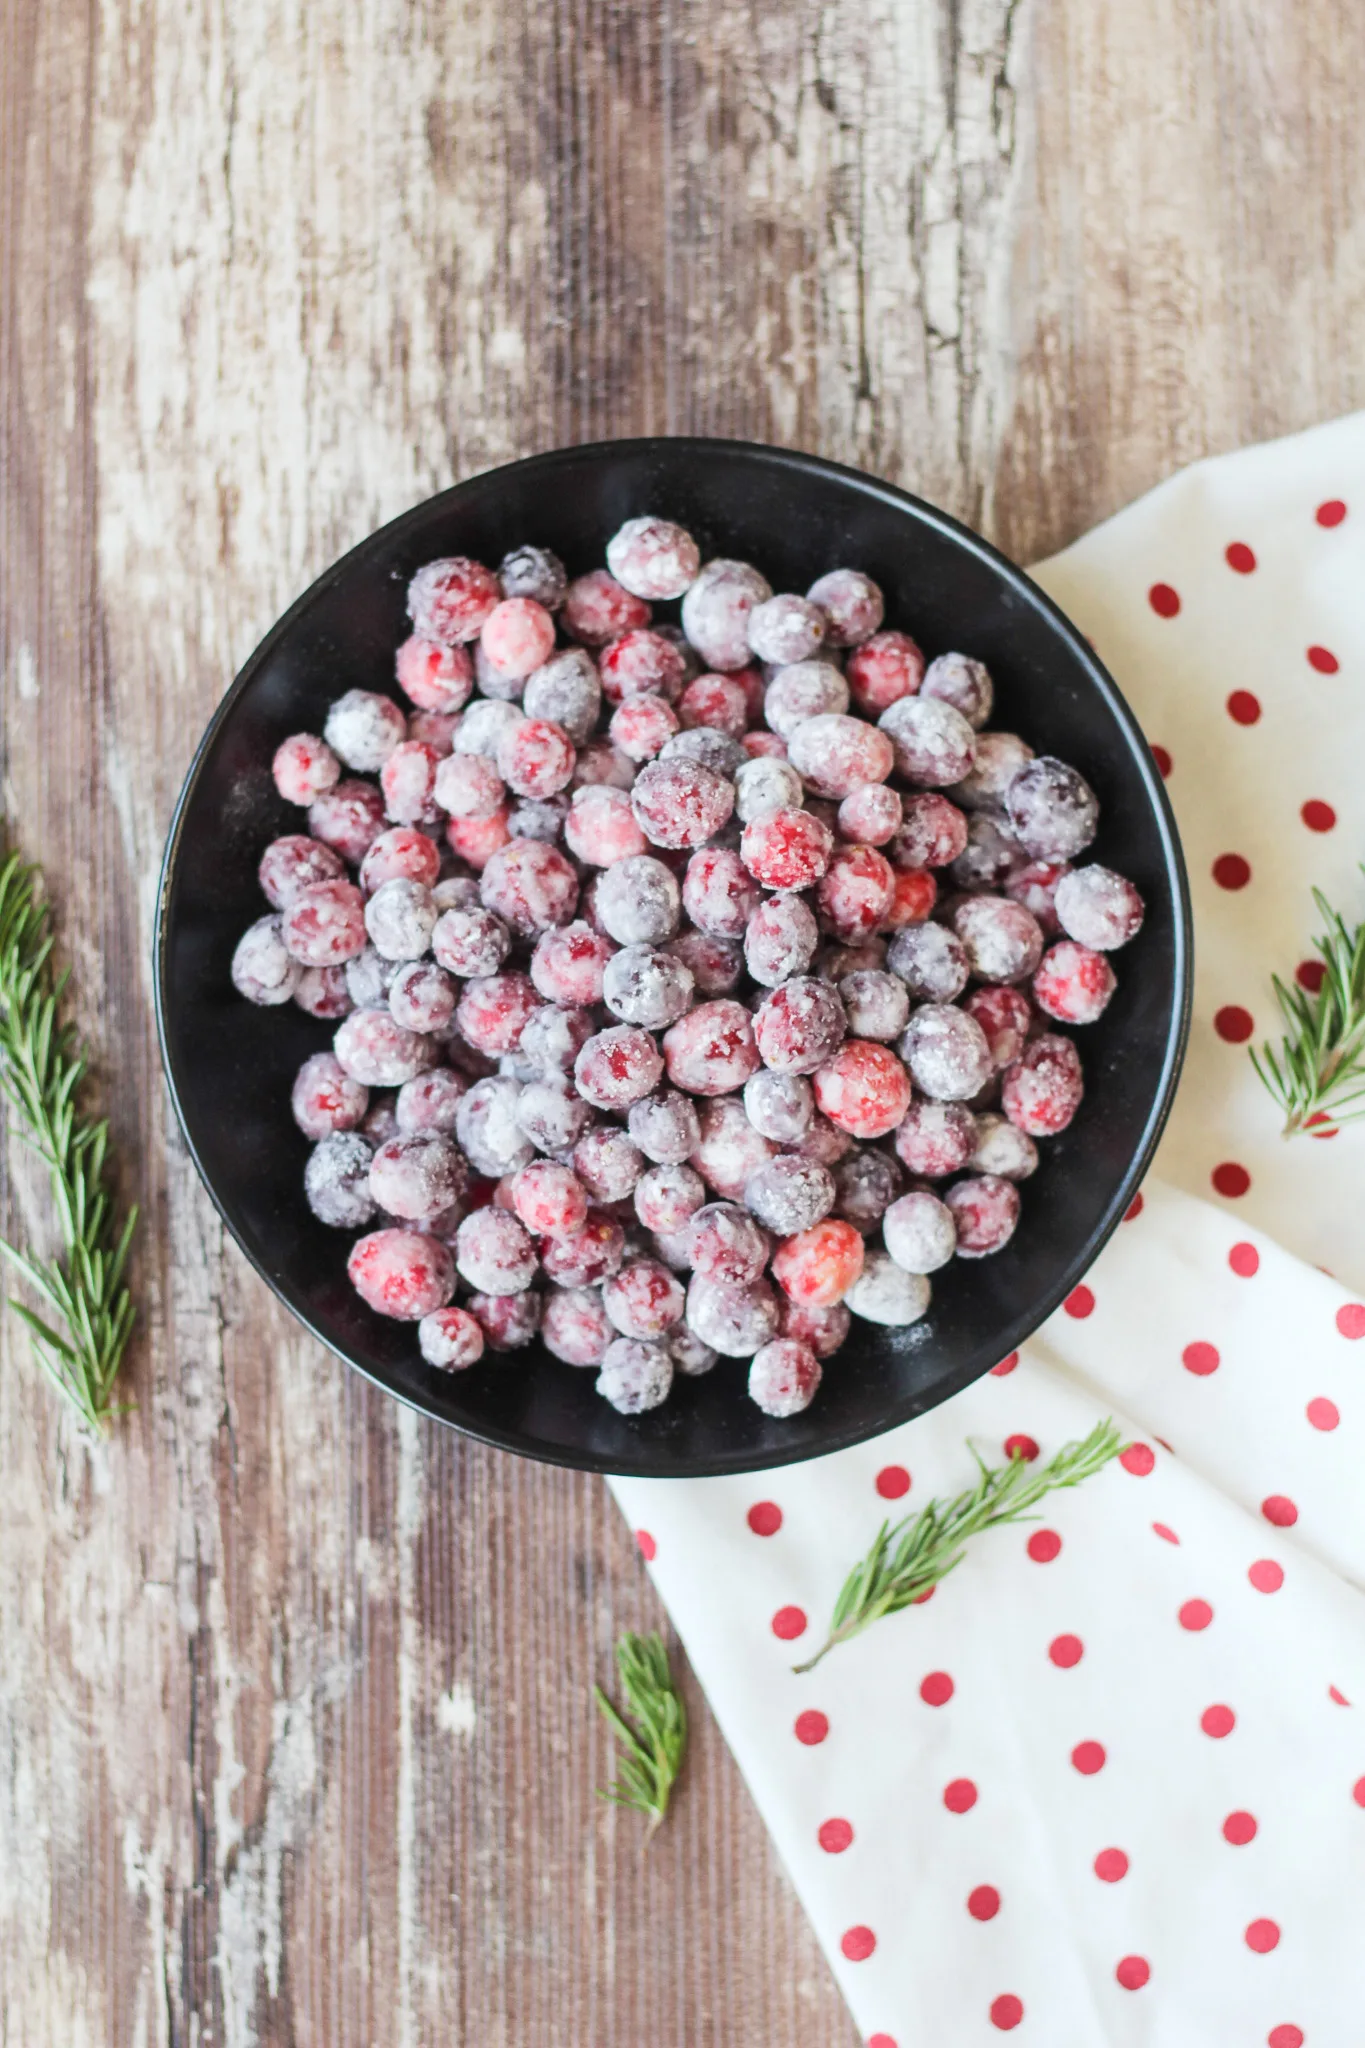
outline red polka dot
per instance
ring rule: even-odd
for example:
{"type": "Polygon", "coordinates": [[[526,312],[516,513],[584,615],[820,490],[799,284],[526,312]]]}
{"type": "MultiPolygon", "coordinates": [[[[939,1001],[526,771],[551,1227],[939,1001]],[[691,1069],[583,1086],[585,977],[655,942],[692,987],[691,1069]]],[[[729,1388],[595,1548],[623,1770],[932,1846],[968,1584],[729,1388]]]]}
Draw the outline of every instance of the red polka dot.
{"type": "Polygon", "coordinates": [[[1006,1376],[1014,1371],[1019,1363],[1019,1354],[1017,1350],[1009,1354],[991,1369],[991,1376],[1006,1376]]]}
{"type": "Polygon", "coordinates": [[[762,1501],[754,1504],[748,1511],[747,1522],[752,1532],[761,1537],[768,1537],[777,1533],[783,1525],[783,1512],[777,1504],[769,1501],[762,1501]]]}
{"type": "Polygon", "coordinates": [[[1365,1304],[1355,1303],[1344,1304],[1337,1312],[1335,1319],[1337,1329],[1343,1337],[1353,1341],[1365,1338],[1365,1304]]]}
{"type": "Polygon", "coordinates": [[[1267,2048],[1304,2048],[1305,2037],[1303,2031],[1295,2024],[1281,2024],[1273,2027],[1267,2037],[1267,2048]]]}
{"type": "Polygon", "coordinates": [[[1213,877],[1218,886],[1229,891],[1237,891],[1247,886],[1251,878],[1250,864],[1241,854],[1227,853],[1218,857],[1213,864],[1212,871],[1213,877]]]}
{"type": "Polygon", "coordinates": [[[1165,747],[1158,744],[1152,744],[1151,749],[1154,760],[1163,779],[1168,778],[1172,772],[1173,764],[1172,758],[1169,752],[1165,747]]]}
{"type": "Polygon", "coordinates": [[[640,1529],[635,1532],[637,1545],[642,1555],[646,1561],[653,1561],[657,1554],[657,1546],[656,1539],[648,1530],[640,1529]]]}
{"type": "Polygon", "coordinates": [[[1308,992],[1314,994],[1318,993],[1325,977],[1325,963],[1319,959],[1301,961],[1295,970],[1295,978],[1299,985],[1308,992]]]}
{"type": "Polygon", "coordinates": [[[1002,1994],[994,1999],[989,2009],[989,2014],[992,2024],[1001,2031],[1011,2030],[1021,2022],[1024,2010],[1022,2002],[1018,1997],[1012,1994],[1002,1994]]]}
{"type": "Polygon", "coordinates": [[[807,1626],[807,1616],[799,1606],[783,1606],[774,1614],[771,1624],[772,1632],[782,1640],[794,1640],[804,1633],[807,1626]]]}
{"type": "Polygon", "coordinates": [[[1278,1945],[1280,1938],[1280,1929],[1276,1922],[1268,1918],[1260,1918],[1252,1921],[1245,1930],[1245,1940],[1248,1947],[1254,1952],[1262,1954],[1271,1952],[1278,1945]]]}
{"type": "Polygon", "coordinates": [[[1259,1269],[1259,1254],[1255,1246],[1246,1242],[1239,1242],[1230,1249],[1228,1256],[1228,1264],[1233,1273],[1239,1277],[1246,1278],[1254,1277],[1259,1269]]]}
{"type": "Polygon", "coordinates": [[[895,2038],[883,2033],[877,2033],[868,2037],[867,2048],[897,2048],[895,2038]]]}
{"type": "Polygon", "coordinates": [[[1062,1549],[1062,1539],[1056,1531],[1049,1529],[1039,1529],[1029,1536],[1026,1547],[1028,1556],[1035,1562],[1046,1563],[1054,1560],[1062,1549]]]}
{"type": "Polygon", "coordinates": [[[942,1796],[944,1805],[951,1813],[962,1814],[970,1810],[977,1803],[978,1789],[971,1779],[962,1778],[951,1781],[946,1787],[942,1796]]]}
{"type": "Polygon", "coordinates": [[[1115,1975],[1121,1987],[1130,1990],[1137,1990],[1142,1988],[1148,1983],[1151,1973],[1150,1965],[1145,1958],[1135,1955],[1123,1957],[1116,1966],[1115,1975]]]}
{"type": "Polygon", "coordinates": [[[1311,645],[1307,650],[1307,659],[1312,668],[1318,673],[1329,675],[1337,673],[1340,666],[1339,660],[1332,651],[1321,645],[1311,645]]]}
{"type": "Polygon", "coordinates": [[[1251,547],[1244,542],[1233,542],[1225,549],[1225,559],[1229,567],[1239,574],[1248,574],[1253,572],[1257,565],[1256,557],[1251,547]]]}
{"type": "Polygon", "coordinates": [[[1256,1560],[1249,1568],[1247,1576],[1253,1587],[1264,1594],[1272,1594],[1280,1589],[1284,1582],[1284,1569],[1278,1562],[1270,1559],[1256,1560]]]}
{"type": "Polygon", "coordinates": [[[868,1927],[859,1925],[847,1929],[841,1937],[840,1946],[844,1957],[853,1962],[860,1962],[869,1958],[877,1946],[875,1933],[868,1927]]]}
{"type": "Polygon", "coordinates": [[[832,1854],[842,1853],[851,1845],[853,1838],[853,1828],[845,1818],[832,1818],[821,1823],[817,1835],[819,1846],[826,1852],[832,1854]]]}
{"type": "Polygon", "coordinates": [[[1148,1476],[1155,1467],[1155,1454],[1149,1445],[1139,1442],[1134,1442],[1125,1447],[1119,1456],[1119,1464],[1133,1476],[1148,1476]]]}
{"type": "Polygon", "coordinates": [[[1185,1602],[1179,1609],[1178,1618],[1182,1628],[1191,1632],[1200,1632],[1209,1626],[1213,1618],[1213,1609],[1207,1601],[1201,1598],[1195,1598],[1185,1602]]]}
{"type": "Polygon", "coordinates": [[[1181,602],[1178,594],[1172,586],[1163,582],[1156,582],[1149,588],[1148,600],[1153,611],[1163,618],[1175,617],[1181,609],[1181,602]]]}
{"type": "Polygon", "coordinates": [[[827,1738],[830,1726],[828,1718],[821,1710],[807,1709],[798,1715],[794,1724],[794,1732],[798,1741],[807,1746],[817,1746],[827,1738]]]}
{"type": "Polygon", "coordinates": [[[1108,1884],[1120,1881],[1127,1873],[1130,1867],[1128,1855],[1121,1849],[1112,1847],[1103,1850],[1095,1857],[1093,1867],[1097,1877],[1108,1884]]]}
{"type": "Polygon", "coordinates": [[[1211,1178],[1215,1191],[1224,1197],[1234,1199],[1245,1195],[1251,1185],[1251,1176],[1245,1167],[1235,1162],[1223,1162],[1214,1169],[1211,1178]]]}
{"type": "Polygon", "coordinates": [[[1071,1669],[1080,1662],[1084,1653],[1084,1647],[1080,1638],[1072,1634],[1060,1634],[1050,1643],[1048,1651],[1049,1659],[1060,1669],[1071,1669]]]}
{"type": "Polygon", "coordinates": [[[1000,1909],[1000,1894],[995,1887],[988,1885],[981,1885],[974,1888],[968,1896],[967,1909],[971,1916],[978,1921],[988,1921],[997,1915],[1000,1909]]]}
{"type": "Polygon", "coordinates": [[[937,1589],[936,1585],[931,1585],[922,1593],[914,1598],[911,1604],[924,1604],[933,1598],[937,1589]]]}
{"type": "Polygon", "coordinates": [[[1332,830],[1337,822],[1337,815],[1332,806],[1324,801],[1314,799],[1305,802],[1301,808],[1301,818],[1307,828],[1318,833],[1325,833],[1332,830]]]}
{"type": "Polygon", "coordinates": [[[1134,1197],[1124,1214],[1123,1221],[1128,1222],[1135,1221],[1142,1213],[1145,1205],[1143,1196],[1140,1191],[1134,1197]]]}
{"type": "Polygon", "coordinates": [[[1031,1462],[1039,1456],[1039,1445],[1030,1435],[1017,1433],[1005,1438],[1003,1446],[1004,1453],[1007,1459],[1018,1457],[1025,1462],[1031,1462]]]}
{"type": "MultiPolygon", "coordinates": [[[[1318,524],[1325,528],[1335,527],[1343,521],[1347,514],[1347,507],[1345,502],[1339,499],[1326,500],[1316,508],[1315,518],[1318,524]]],[[[1271,2048],[1282,2048],[1282,2044],[1273,2043],[1271,2048]]]]}
{"type": "Polygon", "coordinates": [[[951,1675],[941,1671],[928,1673],[921,1682],[919,1690],[921,1699],[933,1708],[947,1703],[953,1696],[955,1688],[951,1675]]]}
{"type": "Polygon", "coordinates": [[[1231,693],[1226,701],[1226,710],[1233,721],[1242,726],[1251,726],[1258,722],[1261,716],[1262,708],[1258,699],[1251,691],[1237,690],[1231,693]]]}
{"type": "Polygon", "coordinates": [[[1251,1038],[1254,1030],[1254,1019],[1248,1010],[1238,1005],[1225,1005],[1215,1013],[1214,1028],[1220,1038],[1229,1044],[1242,1044],[1251,1038]]]}
{"type": "Polygon", "coordinates": [[[1325,1110],[1319,1110],[1306,1119],[1303,1128],[1319,1141],[1331,1139],[1339,1135],[1339,1131],[1325,1110]]]}
{"type": "Polygon", "coordinates": [[[1254,1816],[1249,1811],[1237,1810],[1228,1814],[1222,1825],[1222,1832],[1225,1839],[1234,1846],[1242,1846],[1252,1841],[1258,1830],[1258,1824],[1254,1816]]]}
{"type": "Polygon", "coordinates": [[[1340,1414],[1336,1404],[1326,1397],[1316,1397],[1307,1404],[1305,1412],[1308,1420],[1315,1429],[1326,1432],[1334,1430],[1340,1422],[1340,1414]]]}
{"type": "Polygon", "coordinates": [[[1281,1495],[1269,1495],[1262,1501],[1261,1510],[1263,1517],[1275,1527],[1291,1527],[1298,1520],[1298,1510],[1294,1501],[1289,1497],[1281,1495]]]}
{"type": "Polygon", "coordinates": [[[1106,1761],[1106,1750],[1098,1741],[1089,1740],[1078,1743],[1071,1753],[1071,1761],[1075,1769],[1083,1775],[1094,1775],[1102,1769],[1106,1761]]]}
{"type": "Polygon", "coordinates": [[[1154,1521],[1152,1525],[1153,1531],[1163,1540],[1173,1545],[1179,1546],[1181,1540],[1175,1531],[1164,1523],[1154,1521]]]}
{"type": "Polygon", "coordinates": [[[1186,1346],[1182,1353],[1182,1362],[1186,1370],[1196,1376],[1208,1376],[1217,1370],[1220,1364],[1220,1354],[1215,1346],[1205,1341],[1195,1341],[1186,1346]]]}
{"type": "Polygon", "coordinates": [[[1334,1685],[1329,1685],[1328,1690],[1329,1697],[1337,1704],[1344,1707],[1350,1707],[1350,1702],[1344,1694],[1334,1685]]]}
{"type": "Polygon", "coordinates": [[[1355,1783],[1352,1789],[1352,1795],[1355,1803],[1365,1809],[1365,1777],[1361,1777],[1355,1783]]]}
{"type": "Polygon", "coordinates": [[[1200,1725],[1203,1732],[1213,1739],[1223,1739],[1234,1729],[1236,1717],[1232,1709],[1224,1704],[1218,1703],[1207,1708],[1200,1717],[1200,1725]]]}
{"type": "Polygon", "coordinates": [[[876,1493],[884,1499],[899,1499],[909,1491],[911,1484],[911,1475],[907,1469],[898,1465],[889,1465],[878,1473],[875,1482],[876,1493]]]}
{"type": "Polygon", "coordinates": [[[1093,1313],[1095,1306],[1095,1296],[1088,1286],[1080,1284],[1065,1298],[1064,1309],[1068,1315],[1076,1319],[1084,1319],[1093,1313]]]}

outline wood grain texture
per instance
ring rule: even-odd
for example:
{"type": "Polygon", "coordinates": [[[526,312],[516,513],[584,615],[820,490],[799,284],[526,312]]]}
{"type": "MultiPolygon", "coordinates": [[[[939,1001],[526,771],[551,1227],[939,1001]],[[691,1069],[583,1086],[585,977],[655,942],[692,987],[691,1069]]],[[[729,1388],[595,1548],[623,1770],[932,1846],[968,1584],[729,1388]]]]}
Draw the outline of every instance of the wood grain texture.
{"type": "MultiPolygon", "coordinates": [[[[1365,403],[1362,46],[1347,9],[1311,0],[458,0],[0,1],[0,617],[5,811],[48,874],[143,1228],[128,1416],[106,1449],[86,1451],[54,1416],[10,1318],[0,1369],[0,2043],[5,2048],[420,2048],[677,2048],[752,2043],[851,2048],[849,2021],[702,1703],[677,1816],[645,1857],[634,1824],[593,1800],[609,1759],[588,1698],[617,1629],[657,1618],[631,1543],[597,1482],[484,1453],[396,1409],[300,1336],[226,1241],[169,1121],[149,1016],[150,926],[162,834],[197,735],[234,670],[272,618],[336,553],[402,507],[468,471],[565,440],[683,429],[802,445],[890,476],[983,524],[1022,560],[1050,551],[1185,460],[1365,403]]],[[[13,1146],[3,1195],[9,1224],[42,1230],[41,1188],[13,1146]]]]}

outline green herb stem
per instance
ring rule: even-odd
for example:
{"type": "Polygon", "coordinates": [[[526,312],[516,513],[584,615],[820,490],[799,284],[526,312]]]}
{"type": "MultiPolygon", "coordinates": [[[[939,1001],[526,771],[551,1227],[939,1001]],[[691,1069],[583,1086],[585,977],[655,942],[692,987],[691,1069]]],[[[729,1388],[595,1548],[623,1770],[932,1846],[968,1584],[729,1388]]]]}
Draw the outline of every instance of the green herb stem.
{"type": "Polygon", "coordinates": [[[1365,922],[1350,928],[1316,888],[1312,895],[1326,930],[1313,942],[1324,969],[1317,991],[1287,985],[1276,975],[1272,984],[1287,1031],[1276,1049],[1267,1040],[1259,1051],[1249,1048],[1254,1070],[1284,1115],[1283,1135],[1290,1137],[1307,1130],[1319,1133],[1365,1115],[1365,922]]]}
{"type": "Polygon", "coordinates": [[[620,1711],[599,1687],[594,1690],[597,1703],[622,1748],[618,1779],[598,1795],[639,1812],[648,1817],[647,1842],[663,1821],[683,1757],[687,1734],[685,1706],[675,1685],[663,1639],[658,1633],[642,1636],[627,1632],[617,1641],[615,1657],[627,1713],[620,1711]]]}

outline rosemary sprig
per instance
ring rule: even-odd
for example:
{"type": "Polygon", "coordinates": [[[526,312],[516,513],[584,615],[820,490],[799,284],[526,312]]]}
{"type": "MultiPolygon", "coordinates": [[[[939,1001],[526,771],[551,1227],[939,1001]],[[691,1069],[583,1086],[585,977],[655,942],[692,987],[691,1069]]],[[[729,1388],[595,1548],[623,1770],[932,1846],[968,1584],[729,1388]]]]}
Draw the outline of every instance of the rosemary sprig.
{"type": "Polygon", "coordinates": [[[1283,1136],[1292,1136],[1312,1126],[1336,1125],[1365,1115],[1365,922],[1350,928],[1316,888],[1312,895],[1327,930],[1312,943],[1323,961],[1323,978],[1316,994],[1272,976],[1275,993],[1287,1029],[1277,1052],[1267,1041],[1259,1053],[1251,1047],[1250,1057],[1260,1080],[1285,1114],[1283,1136]]]}
{"type": "Polygon", "coordinates": [[[626,1631],[616,1644],[616,1662],[629,1716],[629,1722],[599,1688],[594,1688],[597,1703],[623,1748],[619,1778],[598,1796],[641,1812],[650,1819],[645,1840],[650,1840],[667,1813],[671,1790],[679,1772],[686,1741],[686,1710],[674,1683],[664,1642],[657,1632],[643,1637],[626,1631]]]}
{"type": "Polygon", "coordinates": [[[1104,1467],[1122,1447],[1122,1435],[1111,1420],[1105,1420],[1082,1441],[1067,1444],[1046,1464],[1036,1466],[1015,1453],[1005,1465],[990,1467],[971,1449],[980,1474],[977,1484],[950,1500],[934,1499],[916,1514],[893,1525],[884,1522],[865,1558],[852,1570],[837,1600],[825,1642],[810,1659],[792,1668],[799,1673],[811,1671],[830,1651],[886,1615],[896,1613],[923,1597],[961,1562],[970,1538],[998,1524],[1032,1518],[1030,1512],[1049,1491],[1078,1485],[1104,1467]]]}
{"type": "Polygon", "coordinates": [[[51,1382],[92,1433],[100,1434],[112,1412],[113,1385],[135,1314],[123,1277],[138,1211],[132,1210],[119,1229],[105,1175],[108,1122],[88,1120],[76,1101],[87,1070],[87,1058],[73,1025],[57,1021],[69,974],[54,972],[50,911],[36,899],[40,872],[11,853],[0,869],[0,1087],[15,1112],[22,1137],[47,1162],[62,1249],[57,1257],[45,1261],[0,1238],[0,1248],[50,1310],[50,1322],[17,1300],[11,1304],[28,1327],[36,1355],[51,1382]]]}

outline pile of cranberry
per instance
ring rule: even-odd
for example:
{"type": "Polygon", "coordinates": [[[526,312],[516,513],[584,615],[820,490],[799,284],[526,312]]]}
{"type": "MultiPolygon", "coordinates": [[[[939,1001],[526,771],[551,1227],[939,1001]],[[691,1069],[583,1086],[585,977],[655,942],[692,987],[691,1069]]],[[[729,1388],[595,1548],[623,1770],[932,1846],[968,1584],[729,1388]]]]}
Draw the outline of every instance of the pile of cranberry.
{"type": "Polygon", "coordinates": [[[776,593],[751,564],[710,560],[676,523],[632,518],[607,545],[607,565],[570,581],[554,554],[526,545],[493,570],[463,557],[428,562],[412,579],[396,675],[410,712],[387,695],[352,689],[332,704],[323,734],[286,738],[273,760],[280,795],[307,811],[307,830],[268,845],[258,871],[270,911],[241,938],[231,972],[243,996],[338,1021],[332,1047],[305,1060],[292,1090],[293,1117],[313,1145],[304,1192],[319,1219],[355,1234],[348,1275],[370,1309],[415,1323],[423,1359],[446,1371],[540,1340],[626,1415],[662,1404],[675,1374],[701,1375],[722,1356],[749,1359],[748,1394],[766,1414],[787,1418],[807,1406],[854,1316],[898,1328],[924,1316],[932,1271],[1007,1243],[1042,1139],[1066,1128],[1083,1095],[1075,1043],[1051,1027],[1093,1022],[1116,987],[1108,956],[1139,930],[1144,906],[1132,883],[1102,865],[1074,865],[1097,833],[1097,799],[1077,770],[988,725],[994,692],[985,666],[960,652],[926,660],[907,632],[883,629],[882,592],[859,570],[833,569],[802,595],[776,593]],[[681,598],[681,626],[654,622],[651,605],[681,598]]]}

